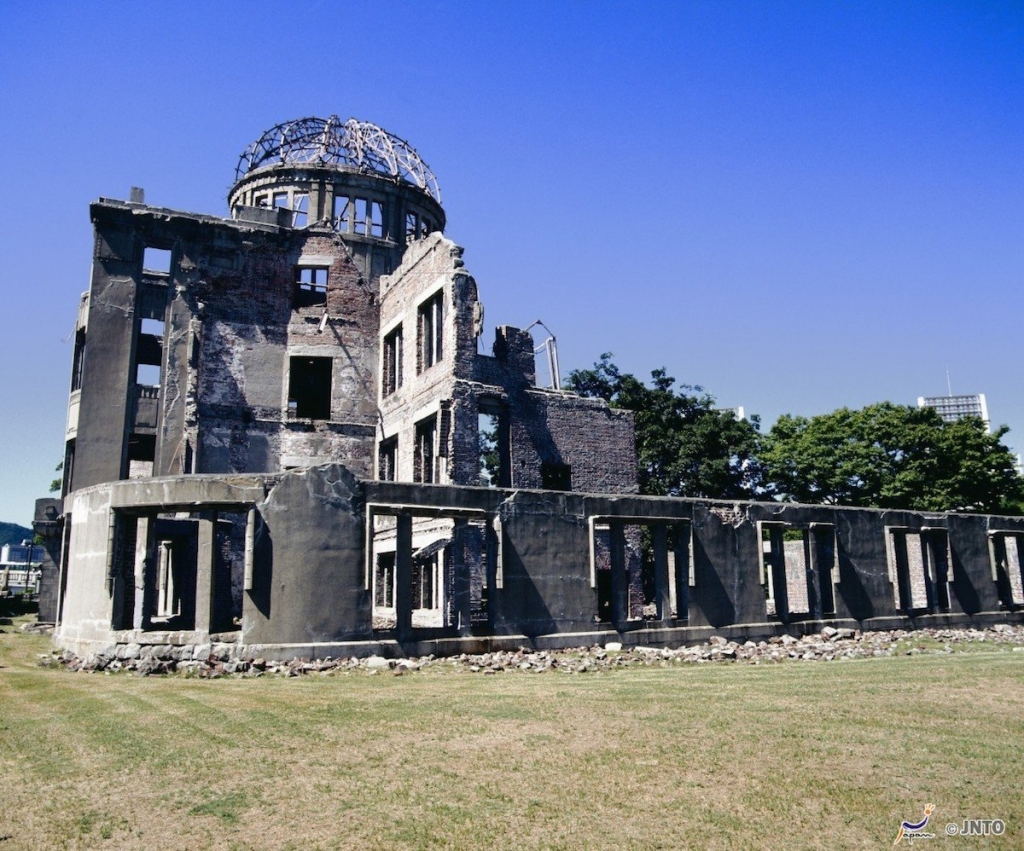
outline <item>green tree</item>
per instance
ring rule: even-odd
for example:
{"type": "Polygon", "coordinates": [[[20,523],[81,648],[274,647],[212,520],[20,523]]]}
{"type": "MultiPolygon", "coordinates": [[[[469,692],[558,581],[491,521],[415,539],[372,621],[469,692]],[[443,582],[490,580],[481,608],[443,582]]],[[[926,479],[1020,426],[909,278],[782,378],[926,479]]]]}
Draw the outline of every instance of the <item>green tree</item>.
{"type": "Polygon", "coordinates": [[[715,411],[713,398],[699,387],[681,385],[674,390],[675,380],[663,369],[652,370],[650,387],[629,373],[624,373],[611,361],[612,353],[604,353],[591,369],[572,370],[565,384],[566,388],[585,396],[605,399],[614,407],[634,411],[640,490],[645,494],[737,499],[755,497],[760,483],[760,468],[756,458],[759,439],[759,422],[755,416],[750,422],[736,419],[732,413],[715,411]]]}
{"type": "MultiPolygon", "coordinates": [[[[63,483],[61,478],[59,477],[52,480],[49,487],[50,492],[59,492],[62,488],[63,483]]],[[[55,472],[61,472],[63,469],[63,460],[55,468],[55,472]]]]}
{"type": "Polygon", "coordinates": [[[785,501],[905,509],[1020,513],[1024,492],[1024,481],[1016,472],[1013,455],[1000,439],[1009,431],[1005,426],[989,434],[981,420],[973,417],[946,424],[934,409],[879,403],[860,410],[843,409],[811,418],[783,415],[762,441],[760,455],[767,489],[785,501]]]}

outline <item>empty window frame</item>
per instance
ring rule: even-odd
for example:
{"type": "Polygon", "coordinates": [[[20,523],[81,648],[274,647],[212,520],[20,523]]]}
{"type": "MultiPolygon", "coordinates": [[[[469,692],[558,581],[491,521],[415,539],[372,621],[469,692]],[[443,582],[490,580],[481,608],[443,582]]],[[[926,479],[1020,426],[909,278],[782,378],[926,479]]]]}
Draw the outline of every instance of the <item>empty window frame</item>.
{"type": "Polygon", "coordinates": [[[378,480],[383,481],[393,481],[397,480],[398,443],[397,436],[381,441],[378,448],[378,480]]]}
{"type": "Polygon", "coordinates": [[[414,212],[407,212],[405,218],[405,234],[406,240],[414,240],[420,237],[419,229],[420,221],[419,215],[414,212]]]}
{"type": "Polygon", "coordinates": [[[364,235],[367,233],[368,205],[367,199],[358,197],[354,199],[354,216],[353,225],[351,232],[357,235],[364,235]]]}
{"type": "Polygon", "coordinates": [[[172,250],[148,246],[144,248],[143,268],[146,272],[164,275],[168,275],[170,271],[172,250]]]}
{"type": "Polygon", "coordinates": [[[79,390],[81,385],[84,362],[86,339],[86,330],[83,328],[77,330],[75,338],[75,345],[73,357],[71,388],[72,392],[79,390]]]}
{"type": "Polygon", "coordinates": [[[436,552],[428,556],[414,559],[412,573],[412,609],[417,610],[436,610],[440,609],[439,592],[441,584],[439,573],[441,560],[438,556],[442,554],[436,552]]]}
{"type": "Polygon", "coordinates": [[[572,491],[572,483],[571,466],[567,464],[558,462],[542,462],[541,467],[541,487],[546,490],[572,491]]]}
{"type": "Polygon", "coordinates": [[[1001,601],[1007,608],[1016,609],[1024,606],[1024,564],[1022,564],[1022,544],[1024,544],[1024,536],[1010,531],[1006,532],[990,532],[990,555],[992,562],[992,578],[997,584],[1001,601]]]}
{"type": "Polygon", "coordinates": [[[371,200],[369,206],[369,232],[371,236],[382,238],[384,235],[383,210],[382,203],[371,200]]]}
{"type": "Polygon", "coordinates": [[[125,478],[133,479],[138,478],[147,478],[153,476],[155,457],[155,446],[156,440],[154,435],[133,433],[128,437],[128,466],[125,478]]]}
{"type": "Polygon", "coordinates": [[[403,380],[403,336],[402,325],[400,324],[384,337],[383,346],[382,383],[382,396],[389,396],[402,386],[403,380]]]}
{"type": "Polygon", "coordinates": [[[295,297],[294,302],[296,307],[326,304],[329,274],[329,268],[321,266],[296,266],[295,297]]]}
{"type": "Polygon", "coordinates": [[[949,607],[949,564],[947,535],[944,529],[931,529],[913,530],[897,527],[886,527],[890,580],[893,584],[895,609],[907,612],[923,611],[949,607]]]}
{"type": "Polygon", "coordinates": [[[309,198],[307,193],[295,193],[292,200],[291,208],[293,211],[293,220],[292,225],[296,228],[303,228],[307,226],[308,220],[308,202],[309,198]]]}
{"type": "Polygon", "coordinates": [[[395,608],[395,574],[396,554],[392,552],[378,553],[374,578],[374,604],[376,608],[391,609],[395,608]]]}
{"type": "Polygon", "coordinates": [[[788,528],[784,523],[759,523],[762,554],[762,582],[765,589],[767,614],[783,621],[810,616],[813,611],[813,587],[811,573],[811,539],[807,529],[788,528]]]}
{"type": "Polygon", "coordinates": [[[150,318],[142,318],[140,325],[140,331],[137,342],[136,351],[136,384],[142,386],[159,387],[161,383],[161,372],[164,332],[165,326],[163,321],[150,318]]]}
{"type": "Polygon", "coordinates": [[[421,304],[418,310],[418,373],[428,369],[443,358],[444,314],[444,296],[443,289],[421,304]]]}
{"type": "Polygon", "coordinates": [[[332,359],[328,357],[316,357],[294,356],[289,359],[289,377],[288,408],[289,416],[301,419],[329,420],[331,412],[332,359]]]}
{"type": "Polygon", "coordinates": [[[336,230],[343,232],[349,232],[352,228],[352,219],[354,210],[351,197],[347,195],[335,195],[333,201],[332,221],[336,230]]]}
{"type": "Polygon", "coordinates": [[[337,231],[382,238],[386,237],[385,220],[385,211],[383,203],[374,199],[339,194],[334,196],[332,215],[333,226],[337,231]]]}
{"type": "Polygon", "coordinates": [[[416,424],[415,429],[414,462],[414,482],[427,483],[434,483],[438,481],[436,467],[436,444],[437,426],[436,417],[431,417],[416,424]]]}

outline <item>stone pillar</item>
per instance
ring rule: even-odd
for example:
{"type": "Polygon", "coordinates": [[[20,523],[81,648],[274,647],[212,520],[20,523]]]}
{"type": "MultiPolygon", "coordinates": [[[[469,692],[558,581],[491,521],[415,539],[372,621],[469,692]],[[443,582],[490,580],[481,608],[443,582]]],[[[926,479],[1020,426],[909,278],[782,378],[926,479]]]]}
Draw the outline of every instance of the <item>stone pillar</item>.
{"type": "Polygon", "coordinates": [[[651,528],[654,565],[655,597],[658,619],[663,623],[671,622],[672,616],[671,595],[669,573],[667,537],[667,527],[662,523],[656,523],[651,528]]]}
{"type": "Polygon", "coordinates": [[[452,624],[458,631],[460,635],[469,635],[471,626],[471,593],[470,566],[466,551],[467,537],[469,527],[466,519],[456,519],[454,523],[452,552],[453,564],[453,591],[452,624]]]}
{"type": "Polygon", "coordinates": [[[214,621],[215,580],[216,576],[215,565],[217,555],[216,536],[217,516],[216,512],[204,512],[199,519],[196,573],[195,620],[195,630],[208,632],[212,629],[214,621]]]}
{"type": "Polygon", "coordinates": [[[610,559],[611,581],[611,622],[618,629],[623,627],[628,619],[628,601],[629,577],[625,554],[625,528],[621,522],[610,521],[610,559]]]}
{"type": "Polygon", "coordinates": [[[134,610],[132,618],[132,628],[139,630],[149,629],[154,587],[150,541],[153,520],[148,516],[140,516],[137,521],[134,574],[135,578],[134,610]]]}
{"type": "Polygon", "coordinates": [[[396,518],[396,544],[394,584],[395,583],[396,633],[399,640],[407,639],[411,636],[412,622],[412,515],[400,514],[396,518]]]}
{"type": "Polygon", "coordinates": [[[784,529],[773,525],[770,529],[771,567],[776,615],[784,624],[789,621],[789,609],[784,540],[784,529]]]}
{"type": "Polygon", "coordinates": [[[690,579],[693,568],[690,557],[690,526],[686,524],[680,524],[677,528],[677,533],[675,543],[675,577],[676,599],[676,614],[677,620],[689,620],[690,603],[690,579]]]}
{"type": "Polygon", "coordinates": [[[500,556],[500,545],[499,536],[501,532],[500,524],[496,521],[485,523],[484,553],[487,588],[487,600],[488,628],[494,630],[500,618],[498,571],[498,560],[500,556]]]}

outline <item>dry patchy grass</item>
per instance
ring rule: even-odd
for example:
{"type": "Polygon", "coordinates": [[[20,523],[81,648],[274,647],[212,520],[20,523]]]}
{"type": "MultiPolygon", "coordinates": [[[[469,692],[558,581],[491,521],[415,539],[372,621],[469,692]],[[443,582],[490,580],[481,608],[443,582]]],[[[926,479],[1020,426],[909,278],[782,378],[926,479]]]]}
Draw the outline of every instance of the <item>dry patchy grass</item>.
{"type": "Polygon", "coordinates": [[[901,819],[918,818],[925,803],[934,802],[937,827],[966,818],[1002,817],[1008,825],[999,847],[1021,847],[1024,818],[1019,752],[1024,744],[1024,654],[1002,650],[836,662],[631,668],[583,675],[510,673],[488,676],[433,669],[401,677],[354,672],[326,677],[200,680],[72,673],[35,665],[49,639],[8,633],[0,643],[0,848],[325,848],[438,847],[595,848],[878,847],[891,844],[901,819]]]}

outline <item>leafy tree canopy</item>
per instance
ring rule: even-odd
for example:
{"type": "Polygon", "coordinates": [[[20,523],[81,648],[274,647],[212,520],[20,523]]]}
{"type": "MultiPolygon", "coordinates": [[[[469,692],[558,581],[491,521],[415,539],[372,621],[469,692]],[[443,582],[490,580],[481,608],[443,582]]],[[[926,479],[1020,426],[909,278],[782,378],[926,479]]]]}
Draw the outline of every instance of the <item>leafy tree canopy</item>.
{"type": "Polygon", "coordinates": [[[1024,492],[1024,482],[1016,471],[1013,456],[1001,440],[1008,430],[1005,426],[990,434],[978,417],[945,423],[934,409],[879,403],[860,410],[842,409],[812,418],[784,415],[763,439],[760,454],[767,486],[779,498],[790,501],[904,509],[1020,513],[1024,492]]]}
{"type": "Polygon", "coordinates": [[[732,413],[715,411],[713,397],[703,392],[702,388],[683,385],[674,390],[675,380],[663,369],[652,370],[650,386],[631,374],[622,372],[612,361],[612,353],[604,353],[591,369],[573,370],[565,383],[566,389],[588,396],[605,399],[614,407],[633,411],[635,420],[640,489],[645,494],[735,499],[755,498],[760,480],[756,456],[759,422],[755,417],[750,422],[736,419],[732,413]]]}

